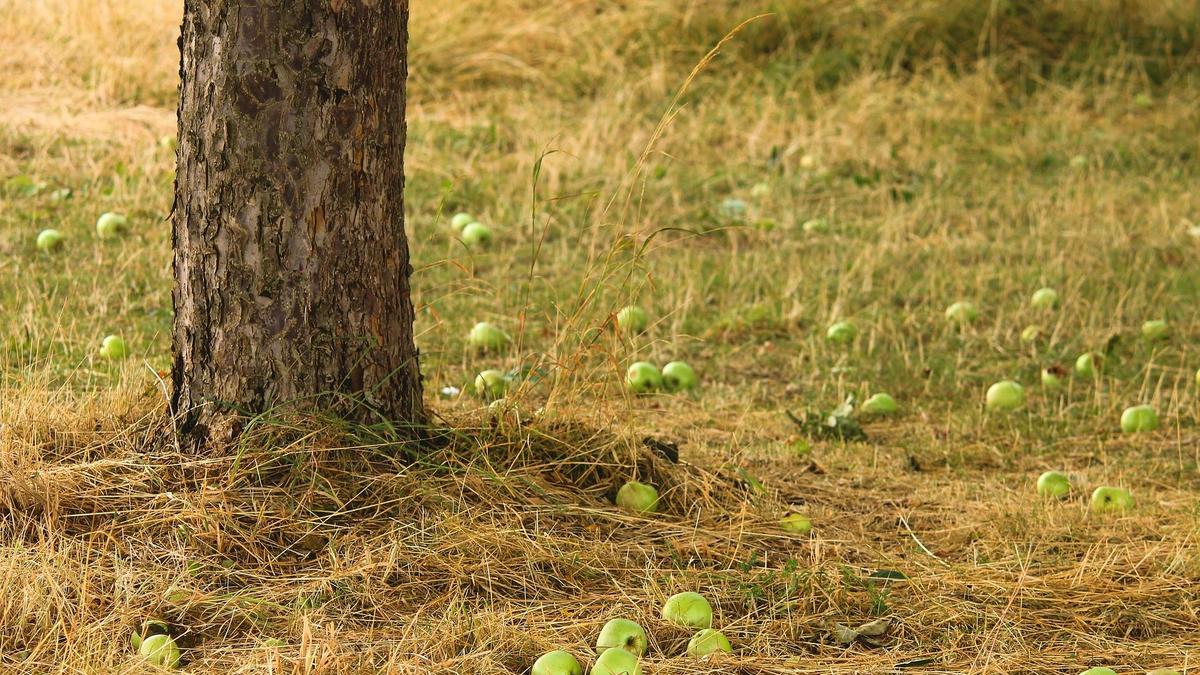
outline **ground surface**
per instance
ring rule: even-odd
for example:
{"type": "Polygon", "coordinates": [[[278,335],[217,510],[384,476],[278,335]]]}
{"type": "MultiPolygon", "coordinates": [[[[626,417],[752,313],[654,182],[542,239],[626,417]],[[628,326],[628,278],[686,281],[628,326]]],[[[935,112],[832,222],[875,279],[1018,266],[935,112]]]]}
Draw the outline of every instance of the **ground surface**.
{"type": "Polygon", "coordinates": [[[524,0],[413,1],[408,204],[421,346],[430,399],[454,433],[440,451],[398,446],[386,431],[266,414],[235,457],[183,457],[172,449],[157,371],[169,367],[171,190],[173,115],[179,6],[161,0],[0,2],[0,670],[18,672],[134,672],[145,670],[128,645],[129,631],[148,616],[166,619],[184,647],[187,672],[518,673],[543,651],[562,646],[590,663],[599,626],[617,615],[642,621],[653,637],[646,673],[959,672],[1072,672],[1105,664],[1124,672],[1200,666],[1200,416],[1197,293],[1200,288],[1200,130],[1196,8],[1187,2],[1028,3],[637,0],[547,3],[524,0]],[[685,588],[707,594],[736,655],[714,664],[680,657],[687,636],[657,619],[662,599],[685,588]],[[799,428],[788,417],[887,390],[903,407],[894,418],[862,420],[868,438],[847,443],[799,428]],[[529,374],[516,399],[532,420],[488,420],[472,397],[437,398],[487,366],[529,374]],[[626,364],[687,358],[704,378],[697,396],[626,397],[619,384],[626,364]],[[615,485],[635,475],[663,487],[666,512],[652,517],[624,515],[610,504],[615,485]],[[1108,354],[1097,379],[1065,376],[1061,395],[1043,390],[1038,373],[1094,349],[1108,354]],[[478,319],[496,321],[519,338],[506,354],[486,356],[466,349],[465,334],[478,319]],[[461,209],[492,225],[498,238],[488,251],[467,251],[446,224],[461,209]],[[983,411],[984,389],[1001,378],[1026,384],[1027,406],[1007,416],[983,411]],[[1126,514],[1089,514],[1087,489],[1104,483],[1132,489],[1137,506],[1126,514]],[[1048,468],[1077,473],[1080,487],[1062,503],[1037,499],[1033,481],[1048,468]],[[1120,411],[1143,401],[1157,406],[1163,426],[1153,434],[1121,435],[1120,411]],[[652,317],[647,334],[628,340],[612,333],[612,313],[635,301],[652,317]],[[881,644],[838,645],[831,628],[890,618],[881,644]],[[92,224],[110,209],[131,216],[128,236],[100,242],[92,224]],[[750,24],[692,79],[688,73],[726,33],[761,10],[777,11],[750,24]],[[972,300],[982,316],[962,331],[945,321],[944,307],[972,300]],[[133,355],[115,364],[97,357],[101,337],[121,333],[133,355]],[[785,534],[776,521],[791,508],[813,517],[812,537],[785,534]],[[845,318],[860,328],[850,346],[828,344],[825,327],[845,318]],[[1150,345],[1138,337],[1144,320],[1169,319],[1171,338],[1150,345]],[[33,241],[48,226],[66,234],[62,251],[41,255],[33,241]],[[1061,308],[1037,312],[1028,299],[1042,285],[1058,289],[1061,308]],[[679,444],[678,467],[645,448],[645,436],[679,444]],[[721,212],[729,196],[746,201],[744,219],[721,212]],[[1030,324],[1043,330],[1031,344],[1019,338],[1030,324]]]}

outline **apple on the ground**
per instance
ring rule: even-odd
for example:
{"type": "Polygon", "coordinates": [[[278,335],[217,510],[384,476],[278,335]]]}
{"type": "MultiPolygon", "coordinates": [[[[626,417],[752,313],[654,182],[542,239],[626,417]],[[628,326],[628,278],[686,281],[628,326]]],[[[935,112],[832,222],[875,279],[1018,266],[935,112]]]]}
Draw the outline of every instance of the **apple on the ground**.
{"type": "Polygon", "coordinates": [[[751,187],[750,195],[756,199],[762,199],[770,195],[771,191],[771,188],[769,184],[765,182],[760,182],[751,187]]]}
{"type": "Polygon", "coordinates": [[[960,301],[952,304],[945,310],[945,317],[949,320],[961,324],[971,323],[977,319],[979,315],[979,311],[973,303],[965,301],[960,301]]]}
{"type": "Polygon", "coordinates": [[[644,629],[634,621],[619,618],[608,621],[603,627],[597,639],[596,646],[597,652],[618,651],[623,651],[636,656],[644,655],[648,647],[648,638],[644,629]]]}
{"type": "Polygon", "coordinates": [[[689,591],[675,594],[668,599],[662,608],[662,618],[666,621],[677,626],[689,628],[702,629],[711,627],[713,618],[713,611],[709,602],[701,594],[689,591]]]}
{"type": "Polygon", "coordinates": [[[591,670],[591,675],[641,675],[641,671],[637,656],[623,649],[608,649],[599,655],[591,670]]]}
{"type": "Polygon", "coordinates": [[[99,217],[96,223],[96,230],[99,237],[104,238],[112,238],[121,234],[124,230],[127,224],[128,220],[124,215],[111,212],[106,212],[99,217]]]}
{"type": "Polygon", "coordinates": [[[840,321],[830,326],[827,331],[826,338],[831,342],[838,344],[846,344],[852,342],[857,335],[858,331],[854,323],[847,321],[840,321]]]}
{"type": "Polygon", "coordinates": [[[114,360],[125,358],[128,354],[128,349],[124,340],[118,336],[114,335],[110,335],[105,337],[102,341],[99,353],[102,358],[114,360]]]}
{"type": "Polygon", "coordinates": [[[1158,415],[1153,407],[1149,405],[1138,405],[1127,408],[1123,413],[1120,419],[1120,425],[1123,432],[1130,433],[1153,431],[1157,429],[1159,425],[1158,415]]]}
{"type": "Polygon", "coordinates": [[[1069,478],[1066,474],[1058,471],[1048,471],[1041,474],[1037,481],[1036,488],[1038,494],[1044,497],[1048,497],[1061,498],[1066,496],[1070,493],[1071,485],[1069,478]]]}
{"type": "Polygon", "coordinates": [[[171,637],[165,634],[150,635],[142,640],[138,649],[139,655],[152,664],[169,669],[177,668],[181,659],[181,654],[179,648],[171,637]]]}
{"type": "Polygon", "coordinates": [[[491,229],[480,223],[476,222],[466,225],[462,230],[460,236],[463,243],[469,248],[478,248],[485,247],[491,243],[493,237],[491,229]]]}
{"type": "Polygon", "coordinates": [[[1031,343],[1036,341],[1042,336],[1042,330],[1040,326],[1031,325],[1023,329],[1020,338],[1023,343],[1031,343]]]}
{"type": "Polygon", "coordinates": [[[1102,359],[1100,355],[1094,352],[1086,352],[1077,358],[1075,364],[1075,372],[1077,376],[1091,378],[1095,376],[1102,359]]]}
{"type": "Polygon", "coordinates": [[[784,517],[780,521],[780,526],[786,531],[803,535],[811,532],[813,525],[811,520],[808,516],[798,513],[791,513],[784,517]]]}
{"type": "Polygon", "coordinates": [[[484,350],[497,351],[503,349],[509,345],[511,338],[504,330],[489,322],[479,322],[473,327],[468,336],[468,343],[475,347],[484,350]]]}
{"type": "Polygon", "coordinates": [[[1143,338],[1149,341],[1158,341],[1167,338],[1170,333],[1170,328],[1168,323],[1164,320],[1152,320],[1145,322],[1142,326],[1141,331],[1143,338]]]}
{"type": "Polygon", "coordinates": [[[1080,675],[1117,675],[1116,671],[1110,668],[1104,667],[1093,667],[1081,672],[1080,675]]]}
{"type": "Polygon", "coordinates": [[[43,252],[49,252],[61,248],[64,238],[60,231],[53,229],[45,229],[38,234],[36,242],[36,247],[43,252]]]}
{"type": "Polygon", "coordinates": [[[696,633],[688,643],[687,654],[693,658],[703,657],[717,652],[732,653],[732,647],[728,639],[721,633],[715,629],[707,628],[696,633]]]}
{"type": "Polygon", "coordinates": [[[452,217],[450,221],[451,228],[460,233],[467,225],[477,221],[469,214],[464,212],[459,212],[452,217]]]}
{"type": "Polygon", "coordinates": [[[492,400],[496,399],[503,398],[507,389],[507,379],[505,373],[501,371],[493,369],[483,371],[478,374],[475,380],[475,391],[477,395],[483,398],[492,400]]]}
{"type": "Polygon", "coordinates": [[[694,390],[698,384],[698,376],[690,365],[682,361],[673,361],[664,366],[661,373],[664,387],[667,391],[673,393],[694,390]]]}
{"type": "Polygon", "coordinates": [[[1090,506],[1092,511],[1098,513],[1126,511],[1134,507],[1134,500],[1129,490],[1107,486],[1099,486],[1093,492],[1090,506]]]}
{"type": "Polygon", "coordinates": [[[1022,407],[1025,399],[1023,386],[1013,381],[1002,381],[991,385],[986,393],[986,406],[988,410],[1001,411],[1012,411],[1022,407]]]}
{"type": "Polygon", "coordinates": [[[1047,309],[1057,307],[1059,301],[1059,297],[1056,291],[1050,288],[1042,288],[1035,291],[1031,299],[1031,306],[1038,309],[1047,309]]]}
{"type": "Polygon", "coordinates": [[[635,481],[627,481],[618,491],[615,501],[617,506],[628,511],[639,513],[653,513],[657,511],[659,496],[657,489],[651,485],[635,481]]]}
{"type": "Polygon", "coordinates": [[[1047,368],[1042,370],[1041,375],[1041,381],[1044,388],[1049,391],[1057,391],[1061,389],[1062,383],[1057,369],[1053,368],[1047,368]]]}
{"type": "Polygon", "coordinates": [[[583,675],[583,669],[577,659],[569,652],[562,650],[556,650],[545,653],[534,662],[530,675],[583,675]]]}
{"type": "Polygon", "coordinates": [[[815,218],[805,221],[802,225],[802,231],[808,234],[826,234],[829,230],[829,222],[822,218],[815,218]]]}
{"type": "Polygon", "coordinates": [[[618,329],[622,332],[628,334],[637,334],[646,330],[649,324],[649,320],[647,314],[639,306],[631,305],[623,308],[618,312],[616,318],[618,329]]]}
{"type": "Polygon", "coordinates": [[[876,393],[865,401],[861,407],[862,412],[869,415],[885,415],[892,414],[898,411],[898,405],[894,398],[886,393],[876,393]]]}
{"type": "Polygon", "coordinates": [[[626,374],[626,386],[629,391],[636,394],[643,394],[652,393],[661,389],[663,385],[663,378],[657,367],[648,362],[636,362],[629,367],[626,374]]]}

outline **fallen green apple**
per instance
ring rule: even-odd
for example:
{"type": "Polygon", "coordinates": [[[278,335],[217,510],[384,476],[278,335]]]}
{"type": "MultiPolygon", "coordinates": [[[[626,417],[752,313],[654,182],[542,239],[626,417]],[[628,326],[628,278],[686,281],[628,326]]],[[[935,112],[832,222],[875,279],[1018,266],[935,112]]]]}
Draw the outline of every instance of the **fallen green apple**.
{"type": "Polygon", "coordinates": [[[975,321],[979,315],[979,311],[973,303],[964,301],[952,303],[945,311],[945,317],[949,320],[961,324],[966,324],[975,321]]]}
{"type": "Polygon", "coordinates": [[[142,640],[138,651],[139,655],[152,664],[169,669],[177,668],[181,659],[181,653],[173,639],[169,635],[159,634],[147,637],[142,640]]]}
{"type": "Polygon", "coordinates": [[[628,511],[639,513],[653,513],[657,511],[659,498],[658,491],[651,485],[635,481],[627,481],[618,491],[615,501],[617,506],[628,511]]]}
{"type": "Polygon", "coordinates": [[[469,214],[464,212],[460,212],[451,217],[450,224],[453,230],[460,232],[468,225],[477,221],[469,214]]]}
{"type": "Polygon", "coordinates": [[[1021,407],[1025,402],[1024,389],[1020,384],[1012,381],[1002,381],[991,385],[986,393],[986,406],[988,410],[999,411],[1012,411],[1021,407]]]}
{"type": "Polygon", "coordinates": [[[1081,672],[1080,675],[1117,675],[1116,671],[1110,668],[1104,667],[1093,667],[1081,672]]]}
{"type": "Polygon", "coordinates": [[[1025,328],[1022,332],[1020,338],[1023,343],[1031,343],[1036,341],[1042,336],[1042,330],[1039,326],[1031,325],[1025,328]]]}
{"type": "Polygon", "coordinates": [[[1061,389],[1062,385],[1061,379],[1056,369],[1047,368],[1042,370],[1041,375],[1041,382],[1044,388],[1049,391],[1057,391],[1061,389]]]}
{"type": "Polygon", "coordinates": [[[1124,489],[1114,487],[1100,486],[1095,489],[1092,494],[1090,507],[1092,511],[1098,513],[1126,511],[1133,508],[1135,502],[1130,492],[1124,489]]]}
{"type": "Polygon", "coordinates": [[[117,213],[108,212],[101,215],[96,222],[96,231],[99,237],[106,239],[113,238],[122,234],[127,225],[128,221],[125,216],[117,213]]]}
{"type": "Polygon", "coordinates": [[[662,617],[667,622],[680,627],[699,629],[710,628],[713,620],[713,610],[706,598],[695,592],[681,592],[670,597],[663,606],[662,617]]]}
{"type": "Polygon", "coordinates": [[[1079,356],[1075,363],[1075,372],[1077,376],[1090,378],[1095,377],[1102,358],[1100,355],[1094,352],[1088,352],[1079,356]]]}
{"type": "Polygon", "coordinates": [[[466,225],[461,231],[460,236],[461,240],[467,247],[472,249],[485,247],[491,243],[493,236],[491,229],[480,223],[476,222],[466,225]]]}
{"type": "Polygon", "coordinates": [[[663,385],[663,378],[657,367],[647,362],[636,362],[629,367],[626,374],[626,386],[629,391],[636,394],[643,394],[652,393],[661,389],[663,385]]]}
{"type": "Polygon", "coordinates": [[[1149,405],[1138,405],[1127,408],[1121,415],[1120,424],[1122,431],[1126,433],[1133,433],[1153,431],[1159,427],[1159,420],[1155,409],[1149,405]]]}
{"type": "Polygon", "coordinates": [[[491,351],[499,351],[510,345],[511,337],[503,330],[490,322],[479,322],[473,327],[468,336],[468,343],[479,349],[491,351]]]}
{"type": "Polygon", "coordinates": [[[64,238],[60,231],[53,229],[44,229],[38,235],[36,241],[36,247],[43,252],[50,252],[61,248],[64,238]]]}
{"type": "Polygon", "coordinates": [[[760,200],[769,196],[771,192],[771,188],[769,184],[764,182],[760,182],[752,186],[750,193],[752,197],[760,200]]]}
{"type": "Polygon", "coordinates": [[[815,218],[804,222],[801,227],[803,232],[810,234],[826,234],[829,230],[829,224],[825,219],[819,218],[815,218]]]}
{"type": "Polygon", "coordinates": [[[475,390],[477,395],[483,398],[493,400],[503,398],[507,389],[507,379],[505,374],[501,371],[492,369],[480,372],[475,379],[475,390]]]}
{"type": "Polygon", "coordinates": [[[694,390],[698,385],[698,377],[693,368],[685,362],[679,361],[673,361],[664,366],[661,373],[664,387],[667,391],[673,393],[694,390]]]}
{"type": "Polygon", "coordinates": [[[833,324],[828,329],[826,335],[827,340],[836,344],[847,344],[851,342],[856,338],[858,331],[854,323],[847,321],[842,321],[833,324]]]}
{"type": "Polygon", "coordinates": [[[721,633],[715,629],[707,628],[696,633],[688,643],[687,652],[688,656],[695,658],[703,657],[717,652],[732,653],[732,647],[728,639],[721,633]]]}
{"type": "Polygon", "coordinates": [[[623,308],[618,312],[616,318],[618,329],[622,332],[628,334],[637,334],[646,330],[649,324],[649,320],[647,314],[640,307],[631,305],[623,308]]]}
{"type": "Polygon", "coordinates": [[[1034,292],[1031,299],[1031,306],[1038,309],[1048,309],[1057,307],[1059,303],[1059,297],[1056,291],[1050,288],[1041,288],[1034,292]]]}
{"type": "Polygon", "coordinates": [[[535,661],[532,667],[531,675],[583,675],[582,667],[576,658],[570,653],[563,650],[555,650],[544,654],[535,661]]]}
{"type": "Polygon", "coordinates": [[[124,340],[118,336],[114,335],[110,335],[105,337],[102,341],[99,353],[102,358],[114,360],[125,358],[128,354],[128,349],[124,340]]]}
{"type": "Polygon", "coordinates": [[[644,655],[648,647],[648,639],[645,631],[640,625],[633,621],[625,619],[612,619],[603,626],[596,643],[597,653],[610,651],[623,652],[636,656],[644,655]]]}
{"type": "Polygon", "coordinates": [[[887,415],[892,414],[898,411],[898,405],[894,398],[886,393],[877,393],[866,400],[861,407],[862,412],[869,415],[887,415]]]}
{"type": "Polygon", "coordinates": [[[1170,332],[1169,324],[1164,320],[1152,320],[1146,322],[1142,325],[1141,332],[1144,339],[1148,341],[1157,341],[1165,339],[1169,336],[1170,332]]]}
{"type": "Polygon", "coordinates": [[[1071,485],[1069,478],[1066,474],[1058,471],[1046,471],[1038,478],[1036,486],[1037,493],[1041,496],[1046,497],[1061,498],[1066,496],[1070,493],[1071,485]]]}
{"type": "Polygon", "coordinates": [[[813,526],[811,519],[805,515],[798,513],[792,513],[780,519],[780,526],[786,531],[793,533],[805,535],[811,533],[813,526]]]}
{"type": "Polygon", "coordinates": [[[591,670],[591,675],[641,675],[641,671],[637,656],[623,649],[608,649],[599,655],[591,670]]]}

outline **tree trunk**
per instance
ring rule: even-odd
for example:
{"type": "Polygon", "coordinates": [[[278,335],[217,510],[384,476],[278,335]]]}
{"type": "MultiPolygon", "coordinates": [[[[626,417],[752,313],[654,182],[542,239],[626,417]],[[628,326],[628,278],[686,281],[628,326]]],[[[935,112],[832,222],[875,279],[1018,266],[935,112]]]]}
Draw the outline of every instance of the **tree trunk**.
{"type": "Polygon", "coordinates": [[[364,420],[380,415],[394,421],[419,423],[423,418],[409,279],[411,272],[402,213],[408,0],[186,0],[182,28],[177,170],[173,227],[175,288],[173,407],[183,433],[199,441],[237,432],[224,420],[286,404],[333,409],[364,420]]]}

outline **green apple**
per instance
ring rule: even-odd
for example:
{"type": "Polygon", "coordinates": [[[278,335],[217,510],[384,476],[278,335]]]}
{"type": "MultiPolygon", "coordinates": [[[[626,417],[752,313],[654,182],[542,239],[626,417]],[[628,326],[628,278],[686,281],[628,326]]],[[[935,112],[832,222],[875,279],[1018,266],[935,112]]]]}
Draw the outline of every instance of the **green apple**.
{"type": "Polygon", "coordinates": [[[468,343],[479,349],[490,351],[499,351],[508,346],[512,338],[504,331],[494,324],[487,322],[479,322],[473,327],[468,336],[468,343]]]}
{"type": "Polygon", "coordinates": [[[627,481],[618,491],[615,502],[618,507],[636,513],[653,513],[657,511],[659,498],[658,491],[651,485],[635,481],[627,481]]]}
{"type": "Polygon", "coordinates": [[[460,236],[463,243],[470,249],[486,247],[491,243],[493,236],[491,229],[480,223],[477,222],[466,225],[462,230],[460,236]]]}
{"type": "Polygon", "coordinates": [[[636,362],[629,367],[626,374],[626,386],[629,391],[636,394],[643,394],[652,393],[661,389],[663,385],[663,378],[657,367],[647,362],[636,362]]]}
{"type": "Polygon", "coordinates": [[[717,652],[732,653],[732,647],[728,639],[720,632],[710,628],[697,632],[688,643],[687,652],[688,656],[696,658],[706,656],[717,652]]]}
{"type": "Polygon", "coordinates": [[[36,241],[36,247],[43,252],[50,252],[61,248],[64,238],[60,231],[53,229],[44,229],[38,235],[36,241]]]}
{"type": "Polygon", "coordinates": [[[991,385],[986,393],[986,406],[988,410],[999,411],[1012,411],[1022,407],[1025,399],[1023,386],[1013,381],[1002,381],[991,385]]]}
{"type": "Polygon", "coordinates": [[[451,217],[450,224],[453,230],[460,232],[468,225],[474,222],[478,222],[469,214],[464,212],[460,212],[451,217]]]}
{"type": "Polygon", "coordinates": [[[798,534],[805,535],[811,532],[813,525],[811,519],[805,515],[798,513],[791,513],[780,520],[780,526],[786,531],[798,534]]]}
{"type": "Polygon", "coordinates": [[[887,415],[892,414],[898,411],[898,405],[894,398],[886,393],[877,393],[866,400],[861,407],[862,412],[869,415],[887,415]]]}
{"type": "Polygon", "coordinates": [[[740,199],[731,197],[724,200],[721,205],[721,213],[728,218],[735,219],[740,219],[745,215],[747,208],[746,203],[740,199]]]}
{"type": "Polygon", "coordinates": [[[124,340],[118,336],[114,335],[110,335],[105,337],[102,341],[99,353],[102,358],[114,360],[125,358],[129,352],[126,344],[124,340]]]}
{"type": "Polygon", "coordinates": [[[826,234],[829,230],[829,224],[825,219],[819,218],[814,218],[804,222],[801,227],[803,232],[810,234],[826,234]]]}
{"type": "Polygon", "coordinates": [[[637,334],[646,330],[649,324],[649,320],[647,315],[644,310],[637,306],[631,305],[623,308],[618,312],[616,318],[618,329],[622,332],[628,334],[637,334]]]}
{"type": "Polygon", "coordinates": [[[1070,493],[1071,485],[1069,478],[1066,474],[1058,471],[1048,471],[1041,474],[1037,481],[1036,488],[1038,494],[1044,497],[1048,497],[1061,498],[1066,496],[1070,493]]]}
{"type": "Polygon", "coordinates": [[[599,655],[590,671],[591,675],[641,675],[641,671],[637,656],[623,649],[608,649],[599,655]]]}
{"type": "Polygon", "coordinates": [[[503,398],[506,392],[508,383],[505,373],[501,371],[492,369],[480,372],[475,379],[475,388],[476,394],[483,398],[493,400],[503,398]]]}
{"type": "Polygon", "coordinates": [[[1062,385],[1061,379],[1056,368],[1047,368],[1042,370],[1041,375],[1041,382],[1044,388],[1049,391],[1057,391],[1061,389],[1062,385]]]}
{"type": "Polygon", "coordinates": [[[979,314],[978,310],[973,303],[964,301],[952,303],[945,311],[945,317],[949,320],[961,324],[966,324],[974,321],[978,318],[979,314]]]}
{"type": "Polygon", "coordinates": [[[771,192],[771,188],[769,184],[764,182],[760,182],[751,187],[750,193],[753,198],[761,200],[769,196],[771,192]]]}
{"type": "Polygon", "coordinates": [[[713,611],[709,602],[701,594],[694,592],[681,592],[670,597],[663,606],[662,617],[667,622],[680,627],[699,629],[710,628],[713,620],[713,611]]]}
{"type": "Polygon", "coordinates": [[[96,231],[99,237],[105,239],[114,238],[122,234],[127,225],[128,219],[123,215],[110,212],[106,212],[99,217],[96,223],[96,231]]]}
{"type": "Polygon", "coordinates": [[[1025,328],[1022,332],[1020,338],[1023,343],[1031,343],[1037,341],[1041,336],[1042,330],[1039,326],[1031,325],[1025,328]]]}
{"type": "Polygon", "coordinates": [[[625,619],[612,619],[604,625],[597,639],[596,646],[597,652],[622,651],[635,656],[642,656],[648,648],[648,641],[647,634],[641,626],[633,621],[625,619]]]}
{"type": "Polygon", "coordinates": [[[693,368],[685,362],[679,361],[673,361],[664,366],[662,370],[663,385],[667,392],[677,392],[694,390],[698,385],[698,377],[693,368]]]}
{"type": "Polygon", "coordinates": [[[1141,332],[1144,339],[1148,341],[1157,341],[1165,339],[1169,336],[1170,332],[1169,324],[1164,320],[1152,320],[1146,322],[1142,325],[1141,332]]]}
{"type": "Polygon", "coordinates": [[[1155,409],[1149,405],[1138,405],[1127,408],[1122,414],[1120,421],[1120,425],[1123,432],[1130,433],[1153,431],[1159,427],[1159,421],[1155,409]]]}
{"type": "Polygon", "coordinates": [[[1041,288],[1034,292],[1031,299],[1031,306],[1038,309],[1049,309],[1057,307],[1059,303],[1059,297],[1056,291],[1050,288],[1041,288]]]}
{"type": "Polygon", "coordinates": [[[1094,377],[1102,359],[1100,355],[1094,352],[1088,352],[1079,356],[1075,363],[1075,372],[1077,376],[1090,378],[1094,377]]]}
{"type": "Polygon", "coordinates": [[[827,330],[826,336],[827,340],[836,344],[847,344],[851,342],[856,338],[858,331],[854,323],[847,321],[842,321],[833,324],[827,330]]]}
{"type": "Polygon", "coordinates": [[[142,640],[138,650],[138,654],[154,665],[170,669],[177,668],[181,659],[180,651],[173,639],[169,635],[159,634],[150,636],[142,640]]]}
{"type": "Polygon", "coordinates": [[[1125,511],[1134,507],[1134,501],[1130,492],[1120,488],[1105,486],[1099,486],[1092,492],[1090,507],[1092,511],[1097,513],[1125,511]]]}
{"type": "Polygon", "coordinates": [[[570,653],[563,650],[556,650],[545,653],[535,661],[532,667],[531,675],[583,675],[583,670],[577,659],[570,653]]]}
{"type": "Polygon", "coordinates": [[[1081,672],[1080,675],[1119,675],[1113,669],[1105,667],[1093,667],[1081,672]]]}

